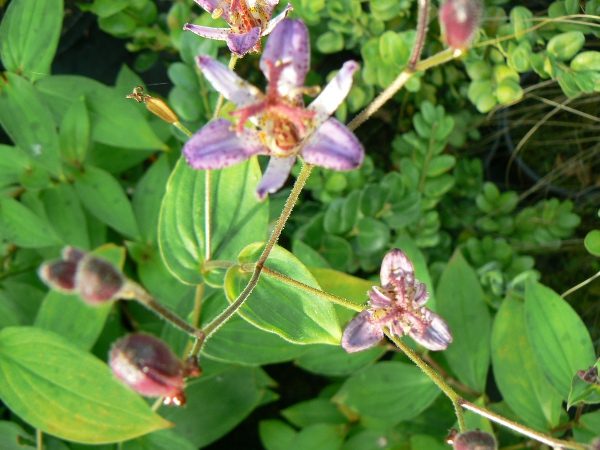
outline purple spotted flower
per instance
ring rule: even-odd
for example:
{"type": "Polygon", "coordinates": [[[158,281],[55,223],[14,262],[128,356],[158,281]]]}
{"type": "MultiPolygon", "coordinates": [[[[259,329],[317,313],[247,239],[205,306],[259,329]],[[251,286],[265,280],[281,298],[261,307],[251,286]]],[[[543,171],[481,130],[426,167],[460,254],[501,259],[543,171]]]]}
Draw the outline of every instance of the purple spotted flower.
{"type": "Polygon", "coordinates": [[[444,350],[453,341],[450,331],[444,320],[424,306],[429,297],[425,284],[415,279],[414,269],[413,265],[405,253],[398,249],[392,249],[383,259],[380,275],[382,287],[374,287],[368,292],[369,297],[368,308],[363,311],[350,322],[343,333],[342,346],[347,352],[355,352],[369,348],[377,344],[384,336],[384,326],[393,335],[400,337],[404,335],[408,335],[421,345],[430,350],[444,350]]]}
{"type": "Polygon", "coordinates": [[[285,19],[273,32],[268,40],[260,61],[260,67],[269,82],[265,93],[239,77],[229,68],[207,56],[199,56],[198,61],[200,69],[214,88],[230,101],[236,104],[238,109],[232,113],[237,119],[237,126],[224,119],[213,120],[200,129],[184,146],[183,153],[189,165],[195,169],[220,169],[243,161],[254,155],[270,155],[271,159],[257,190],[258,197],[263,198],[269,193],[277,191],[285,182],[298,155],[308,163],[336,170],[350,170],[358,167],[362,162],[364,155],[363,147],[353,133],[336,119],[329,117],[341,103],[351,89],[353,73],[359,68],[355,61],[347,61],[337,74],[307,108],[303,104],[303,95],[312,89],[304,87],[304,80],[309,68],[309,49],[308,30],[302,21],[285,19]]]}
{"type": "Polygon", "coordinates": [[[230,28],[215,28],[196,25],[188,23],[184,25],[184,29],[206,38],[226,41],[230,51],[238,56],[242,56],[251,51],[260,51],[260,38],[269,34],[274,29],[276,25],[286,17],[292,8],[289,3],[283,12],[271,20],[272,12],[280,0],[194,0],[215,18],[221,17],[229,24],[230,28]]]}

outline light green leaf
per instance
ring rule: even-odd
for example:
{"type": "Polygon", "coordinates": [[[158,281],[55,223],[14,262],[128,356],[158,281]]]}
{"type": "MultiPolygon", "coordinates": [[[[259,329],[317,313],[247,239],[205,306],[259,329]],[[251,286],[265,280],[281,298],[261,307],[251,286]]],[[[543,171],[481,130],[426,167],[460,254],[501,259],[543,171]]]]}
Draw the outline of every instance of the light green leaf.
{"type": "Polygon", "coordinates": [[[433,382],[416,367],[412,365],[394,361],[385,361],[366,368],[349,377],[333,398],[334,402],[356,413],[367,427],[391,427],[403,421],[411,419],[417,416],[433,402],[440,392],[433,382]]]}
{"type": "Polygon", "coordinates": [[[496,382],[504,400],[517,415],[528,425],[539,430],[548,431],[559,423],[562,399],[544,377],[543,372],[534,357],[532,347],[524,331],[526,328],[524,306],[522,302],[513,297],[509,297],[504,300],[494,320],[491,342],[493,371],[496,382]]]}
{"type": "MultiPolygon", "coordinates": [[[[259,282],[239,313],[243,318],[259,328],[278,334],[288,341],[300,344],[311,344],[320,343],[339,345],[341,337],[341,330],[332,303],[280,280],[264,270],[259,282]]],[[[277,245],[271,252],[266,264],[267,269],[270,269],[314,288],[320,289],[316,281],[306,267],[290,253],[277,245]]],[[[238,265],[229,269],[226,276],[224,288],[229,302],[235,301],[250,279],[250,273],[242,270],[238,265]]],[[[240,252],[239,260],[241,264],[256,262],[263,247],[263,243],[256,243],[248,246],[240,252]]]]}
{"type": "Polygon", "coordinates": [[[70,184],[61,183],[43,191],[40,198],[44,205],[44,210],[47,217],[53,228],[64,243],[84,249],[90,249],[90,244],[88,233],[86,216],[81,206],[79,198],[70,184]]]}
{"type": "Polygon", "coordinates": [[[71,163],[83,163],[90,145],[90,120],[84,96],[77,100],[73,101],[68,109],[62,118],[60,129],[60,148],[63,158],[71,163]]]}
{"type": "MultiPolygon", "coordinates": [[[[172,274],[184,283],[195,284],[202,282],[201,272],[205,256],[205,216],[207,212],[204,204],[206,171],[191,169],[182,157],[177,164],[169,179],[160,212],[158,237],[161,253],[166,264],[172,274]]],[[[266,236],[268,217],[268,203],[257,201],[255,190],[261,176],[257,161],[254,158],[246,162],[218,171],[211,171],[211,192],[210,213],[212,225],[211,230],[211,259],[233,260],[244,246],[266,236]]]]}
{"type": "Polygon", "coordinates": [[[475,271],[470,266],[458,250],[451,259],[441,276],[437,291],[437,311],[449,325],[453,337],[453,341],[444,353],[449,365],[463,383],[480,392],[484,392],[490,360],[490,339],[491,319],[490,314],[484,299],[484,294],[475,271]]]}
{"type": "Polygon", "coordinates": [[[13,0],[9,5],[0,27],[0,58],[5,68],[9,71],[23,75],[29,79],[34,80],[50,74],[50,66],[56,51],[61,31],[63,12],[63,2],[59,0],[13,0]]]}
{"type": "Polygon", "coordinates": [[[322,423],[308,426],[304,428],[298,433],[295,436],[291,444],[290,448],[297,450],[310,450],[319,449],[336,450],[340,449],[343,442],[344,433],[344,427],[337,425],[333,425],[322,423]]]}
{"type": "Polygon", "coordinates": [[[15,74],[9,72],[5,74],[5,79],[0,79],[0,123],[15,145],[25,151],[31,158],[53,174],[57,175],[61,173],[58,134],[55,127],[55,123],[49,110],[42,102],[36,88],[27,80],[15,74]]]}
{"type": "Polygon", "coordinates": [[[259,423],[259,432],[262,444],[266,450],[287,450],[291,448],[291,445],[297,433],[295,429],[283,422],[278,420],[264,420],[259,423]]]}
{"type": "Polygon", "coordinates": [[[18,246],[28,248],[33,248],[46,247],[55,245],[59,245],[63,242],[56,234],[46,219],[37,215],[28,208],[14,199],[6,197],[0,200],[0,232],[4,238],[18,246]]]}
{"type": "Polygon", "coordinates": [[[107,172],[101,169],[91,166],[86,166],[83,171],[76,174],[74,186],[77,193],[81,201],[88,211],[98,219],[122,233],[134,239],[139,239],[140,234],[131,205],[123,189],[117,180],[107,172]]]}
{"type": "Polygon", "coordinates": [[[161,430],[141,437],[134,440],[127,441],[122,444],[122,450],[197,450],[197,447],[184,437],[179,435],[172,430],[161,430]]]}
{"type": "Polygon", "coordinates": [[[568,303],[552,290],[539,283],[531,282],[526,285],[525,296],[525,311],[526,331],[533,348],[533,352],[536,359],[550,383],[555,387],[564,399],[568,397],[572,379],[578,370],[585,370],[595,363],[594,347],[588,331],[581,319],[568,303]]]}
{"type": "Polygon", "coordinates": [[[132,438],[157,430],[168,427],[169,423],[154,413],[140,397],[119,382],[104,363],[89,354],[78,349],[63,338],[51,332],[31,327],[9,327],[0,331],[0,371],[3,381],[0,385],[0,398],[15,413],[32,426],[44,432],[71,441],[93,444],[116,442],[132,438]]]}
{"type": "Polygon", "coordinates": [[[584,241],[584,245],[588,252],[595,256],[600,257],[600,230],[591,230],[586,236],[584,241]]]}
{"type": "Polygon", "coordinates": [[[380,358],[386,351],[384,347],[375,347],[364,351],[353,353],[346,352],[341,346],[321,345],[311,345],[300,357],[296,359],[295,364],[307,371],[321,375],[330,376],[347,376],[352,374],[362,368],[372,364],[380,358]]]}

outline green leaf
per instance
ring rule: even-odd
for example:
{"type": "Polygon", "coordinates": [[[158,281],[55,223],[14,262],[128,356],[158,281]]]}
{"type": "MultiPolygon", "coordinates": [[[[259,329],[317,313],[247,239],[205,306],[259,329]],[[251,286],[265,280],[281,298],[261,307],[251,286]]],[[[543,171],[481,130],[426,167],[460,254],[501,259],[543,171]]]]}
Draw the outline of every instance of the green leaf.
{"type": "MultiPolygon", "coordinates": [[[[184,159],[180,159],[169,179],[160,212],[158,234],[159,246],[165,263],[174,276],[184,283],[195,284],[202,282],[201,272],[205,256],[205,219],[206,209],[204,204],[206,171],[191,169],[184,159]]],[[[257,162],[254,158],[246,162],[218,171],[211,171],[211,202],[210,215],[212,223],[211,232],[211,259],[224,260],[233,260],[244,246],[259,239],[264,239],[266,235],[269,211],[267,202],[259,202],[254,192],[261,176],[257,162]]]]}
{"type": "Polygon", "coordinates": [[[314,424],[302,429],[300,432],[295,435],[290,447],[296,450],[311,450],[318,449],[339,450],[343,442],[344,432],[344,428],[340,426],[325,424],[314,424]]]}
{"type": "Polygon", "coordinates": [[[197,450],[197,447],[184,437],[179,435],[172,430],[160,430],[133,440],[122,443],[122,450],[197,450]]]}
{"type": "Polygon", "coordinates": [[[70,184],[61,183],[43,191],[40,197],[44,205],[44,210],[48,220],[51,224],[64,243],[84,249],[90,249],[90,241],[88,235],[86,216],[81,206],[79,198],[70,184]]]}
{"type": "Polygon", "coordinates": [[[584,245],[587,251],[593,255],[600,257],[600,230],[591,230],[586,236],[584,240],[584,245]]]}
{"type": "Polygon", "coordinates": [[[35,161],[52,173],[56,175],[61,173],[58,135],[55,127],[55,123],[49,110],[42,102],[34,86],[27,80],[11,72],[5,74],[5,80],[0,80],[0,123],[14,144],[23,150],[35,161]]]}
{"type": "Polygon", "coordinates": [[[494,320],[491,342],[491,349],[494,377],[504,400],[517,415],[528,425],[539,430],[548,431],[559,424],[562,400],[546,379],[533,354],[533,349],[524,331],[526,328],[524,306],[522,302],[513,297],[508,297],[503,302],[494,320]]]}
{"type": "Polygon", "coordinates": [[[583,46],[585,43],[585,36],[583,33],[576,31],[572,31],[559,34],[550,39],[547,45],[547,50],[549,54],[554,56],[559,60],[564,61],[569,60],[575,56],[583,46]]]}
{"type": "Polygon", "coordinates": [[[484,392],[490,358],[490,335],[491,321],[490,314],[484,299],[484,293],[481,287],[476,273],[468,264],[460,252],[456,251],[441,276],[437,291],[437,311],[449,325],[453,337],[453,341],[444,354],[451,368],[461,381],[479,392],[484,392]]]}
{"type": "Polygon", "coordinates": [[[135,239],[139,239],[140,234],[131,205],[123,189],[117,180],[107,172],[101,169],[91,166],[86,166],[83,171],[76,174],[74,186],[79,197],[88,211],[98,219],[120,232],[135,239]]]}
{"type": "Polygon", "coordinates": [[[33,248],[46,247],[56,245],[60,245],[62,242],[56,234],[46,219],[37,215],[28,208],[14,199],[5,197],[0,199],[0,234],[9,241],[20,247],[33,248]]]}
{"type": "Polygon", "coordinates": [[[368,427],[391,427],[399,423],[416,417],[433,402],[440,392],[433,382],[416,367],[412,365],[394,361],[385,361],[366,368],[356,373],[347,380],[333,398],[334,402],[354,412],[359,416],[362,423],[368,427]]]}
{"type": "Polygon", "coordinates": [[[177,434],[186,438],[197,447],[205,446],[226,434],[245,418],[253,410],[260,404],[268,392],[266,378],[262,369],[238,367],[233,366],[223,371],[213,374],[204,375],[189,382],[186,388],[187,406],[183,408],[170,408],[164,410],[164,416],[176,424],[173,431],[177,434]]]}
{"type": "Polygon", "coordinates": [[[330,266],[326,259],[318,252],[311,247],[300,240],[296,239],[292,241],[292,253],[305,265],[309,267],[322,268],[329,268],[330,266]]]}
{"type": "MultiPolygon", "coordinates": [[[[35,319],[35,326],[51,331],[65,338],[82,350],[90,350],[102,331],[113,304],[112,302],[96,306],[91,306],[85,303],[77,296],[50,290],[42,304],[35,319]]],[[[95,254],[122,268],[125,258],[124,249],[111,244],[108,244],[93,252],[95,254]]]]}
{"type": "Polygon", "coordinates": [[[390,231],[386,224],[378,220],[368,217],[363,217],[358,221],[357,226],[358,231],[357,242],[358,248],[361,253],[374,253],[383,249],[387,246],[390,238],[390,231]]]}
{"type": "Polygon", "coordinates": [[[33,437],[25,432],[20,426],[13,422],[5,421],[0,421],[0,447],[4,450],[32,450],[36,447],[33,446],[35,441],[33,437]],[[27,443],[31,443],[32,445],[28,445],[27,443]]]}
{"type": "MultiPolygon", "coordinates": [[[[339,345],[341,337],[341,331],[332,303],[277,278],[267,271],[263,271],[260,280],[250,296],[238,313],[247,321],[264,330],[276,333],[288,341],[300,344],[311,344],[320,343],[339,345]]],[[[318,284],[307,268],[289,252],[276,245],[271,252],[265,267],[319,290],[318,284]]],[[[224,288],[228,299],[231,303],[237,298],[250,279],[251,273],[242,270],[240,266],[234,266],[227,271],[224,288]]],[[[256,262],[265,244],[256,243],[248,246],[240,252],[239,258],[240,264],[256,262]]]]}
{"type": "MultiPolygon", "coordinates": [[[[290,360],[298,356],[308,349],[304,346],[295,345],[286,341],[276,334],[268,332],[258,328],[239,317],[234,316],[221,327],[206,343],[202,350],[203,355],[216,360],[238,364],[254,366],[277,363],[290,360]]],[[[204,325],[227,307],[227,302],[222,290],[210,297],[203,308],[202,315],[204,325]]]]}
{"type": "Polygon", "coordinates": [[[166,185],[170,172],[170,168],[167,155],[162,155],[145,173],[138,183],[135,189],[132,200],[132,206],[139,225],[142,237],[148,242],[155,242],[157,238],[158,219],[161,203],[166,189],[166,185]]]}
{"type": "Polygon", "coordinates": [[[90,120],[84,96],[72,103],[65,113],[62,119],[60,129],[60,148],[63,158],[72,163],[83,163],[90,145],[90,120]]]}
{"type": "Polygon", "coordinates": [[[41,2],[36,0],[13,0],[9,5],[0,27],[0,58],[4,66],[8,71],[21,74],[30,79],[35,80],[50,74],[50,66],[56,51],[61,31],[63,12],[63,2],[59,0],[45,0],[41,2]]]}
{"type": "Polygon", "coordinates": [[[568,398],[567,409],[574,405],[583,404],[596,404],[600,403],[600,382],[598,382],[598,371],[600,368],[600,359],[598,359],[593,367],[596,369],[596,377],[588,382],[580,378],[578,374],[573,377],[571,387],[568,398]]]}
{"type": "Polygon", "coordinates": [[[347,422],[346,418],[330,400],[325,398],[315,398],[310,400],[298,403],[281,411],[281,414],[289,421],[296,426],[301,428],[320,423],[339,424],[343,424],[347,422]]]}
{"type": "Polygon", "coordinates": [[[436,156],[428,163],[427,168],[427,177],[435,177],[439,176],[453,168],[456,162],[456,158],[451,155],[444,154],[442,155],[436,156]]]}
{"type": "Polygon", "coordinates": [[[30,158],[26,155],[24,151],[17,147],[9,146],[0,144],[0,187],[2,187],[18,183],[21,177],[30,165],[30,158]]]}
{"type": "Polygon", "coordinates": [[[299,357],[295,360],[295,364],[305,370],[316,374],[335,377],[346,376],[353,374],[358,370],[372,364],[384,355],[386,351],[384,347],[375,347],[364,351],[353,353],[346,352],[341,346],[319,345],[312,345],[299,357]]]}
{"type": "Polygon", "coordinates": [[[53,333],[31,327],[11,327],[0,330],[0,370],[3,380],[0,386],[0,398],[12,411],[33,427],[66,440],[92,444],[115,442],[133,438],[156,430],[168,427],[169,423],[151,411],[148,405],[139,396],[116,380],[105,364],[89,354],[78,349],[63,338],[53,333]]]}
{"type": "Polygon", "coordinates": [[[534,351],[534,355],[542,370],[550,382],[558,391],[565,400],[570,390],[572,378],[578,370],[585,370],[595,363],[594,347],[588,331],[581,319],[568,303],[552,290],[538,283],[531,282],[526,285],[525,296],[525,317],[527,334],[534,351]]]}
{"type": "Polygon", "coordinates": [[[342,34],[337,32],[331,31],[327,31],[319,36],[316,42],[316,46],[321,53],[325,54],[338,52],[342,50],[344,46],[344,38],[342,34]]]}
{"type": "Polygon", "coordinates": [[[86,77],[61,75],[47,77],[36,84],[37,89],[45,98],[56,117],[60,118],[72,103],[80,101],[81,97],[85,97],[91,124],[91,137],[93,141],[123,149],[165,149],[165,145],[157,136],[149,125],[136,103],[131,101],[126,101],[114,88],[110,88],[96,81],[86,77]]]}
{"type": "Polygon", "coordinates": [[[259,432],[261,441],[266,450],[287,450],[291,448],[291,445],[297,433],[295,429],[283,422],[278,420],[264,420],[259,423],[259,432]]]}

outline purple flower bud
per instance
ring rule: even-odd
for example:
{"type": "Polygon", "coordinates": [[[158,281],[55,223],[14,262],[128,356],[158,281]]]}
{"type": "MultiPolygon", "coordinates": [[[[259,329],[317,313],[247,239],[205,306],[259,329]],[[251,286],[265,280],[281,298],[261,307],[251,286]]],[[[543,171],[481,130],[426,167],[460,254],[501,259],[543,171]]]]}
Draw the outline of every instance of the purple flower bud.
{"type": "Polygon", "coordinates": [[[54,289],[64,292],[71,293],[75,288],[75,277],[77,269],[77,263],[70,261],[63,261],[59,260],[43,264],[38,271],[40,277],[43,281],[54,289]]]}
{"type": "Polygon", "coordinates": [[[479,430],[469,431],[456,435],[452,443],[454,450],[497,450],[497,444],[493,435],[479,430]]]}
{"type": "Polygon", "coordinates": [[[439,18],[444,40],[450,48],[463,49],[468,48],[472,41],[479,26],[482,13],[482,7],[481,0],[445,0],[441,6],[439,12],[439,18]]]}
{"type": "Polygon", "coordinates": [[[91,304],[102,303],[117,298],[125,283],[125,279],[121,272],[108,262],[94,256],[88,255],[78,263],[76,279],[76,289],[83,300],[91,304]]]}
{"type": "Polygon", "coordinates": [[[142,395],[150,397],[164,397],[164,403],[180,406],[185,404],[184,384],[185,366],[164,342],[150,335],[138,333],[127,336],[115,342],[110,350],[109,363],[114,374],[134,390],[142,395]]]}
{"type": "Polygon", "coordinates": [[[61,255],[63,260],[72,262],[77,263],[82,260],[86,253],[86,252],[71,246],[66,246],[68,247],[63,248],[61,255]]]}

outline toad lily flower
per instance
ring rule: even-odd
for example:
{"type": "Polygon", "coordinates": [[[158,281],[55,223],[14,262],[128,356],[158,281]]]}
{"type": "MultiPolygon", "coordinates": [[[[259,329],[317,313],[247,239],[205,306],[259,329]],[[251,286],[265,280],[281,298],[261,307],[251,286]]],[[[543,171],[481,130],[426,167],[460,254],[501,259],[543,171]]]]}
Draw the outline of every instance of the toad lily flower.
{"type": "Polygon", "coordinates": [[[369,348],[377,344],[384,336],[383,328],[387,327],[391,334],[400,337],[404,335],[408,335],[421,345],[430,350],[444,350],[452,341],[452,337],[448,327],[442,318],[428,309],[424,305],[429,297],[425,284],[415,279],[414,267],[404,252],[398,249],[394,249],[387,253],[383,260],[380,275],[382,288],[374,287],[368,293],[370,298],[367,309],[363,311],[349,323],[343,334],[342,341],[342,347],[348,352],[355,352],[369,348]]]}
{"type": "Polygon", "coordinates": [[[195,0],[200,6],[212,15],[215,19],[221,17],[229,24],[230,28],[213,28],[186,23],[183,28],[207,39],[225,40],[231,52],[238,56],[242,56],[251,51],[260,51],[260,37],[268,35],[288,14],[292,8],[289,3],[283,12],[271,20],[272,12],[280,0],[195,0]]]}
{"type": "Polygon", "coordinates": [[[269,82],[265,93],[240,78],[227,67],[207,56],[199,56],[198,63],[205,77],[224,97],[239,107],[233,114],[239,120],[236,127],[224,119],[212,120],[201,129],[184,145],[183,152],[188,164],[195,169],[220,169],[243,161],[254,155],[270,155],[271,159],[257,190],[258,197],[262,199],[269,193],[277,191],[285,182],[298,154],[308,163],[336,170],[350,170],[356,168],[363,162],[364,150],[356,136],[341,123],[330,116],[345,98],[351,88],[353,73],[359,68],[355,61],[347,61],[338,73],[308,107],[303,107],[302,96],[309,88],[304,87],[304,80],[308,71],[310,54],[307,28],[302,21],[285,19],[273,32],[269,38],[260,61],[260,67],[269,82]],[[253,127],[244,127],[248,121],[253,127]]]}

